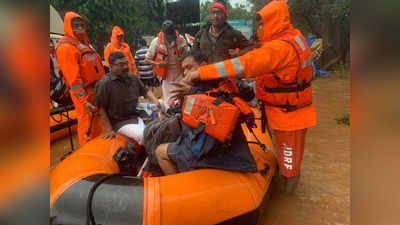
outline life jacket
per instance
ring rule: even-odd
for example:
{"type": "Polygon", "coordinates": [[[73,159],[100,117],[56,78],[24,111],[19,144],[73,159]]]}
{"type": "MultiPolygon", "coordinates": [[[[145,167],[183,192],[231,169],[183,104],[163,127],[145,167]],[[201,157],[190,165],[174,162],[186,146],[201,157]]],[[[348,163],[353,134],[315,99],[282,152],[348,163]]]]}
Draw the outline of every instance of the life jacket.
{"type": "Polygon", "coordinates": [[[274,72],[270,75],[261,76],[256,78],[256,88],[257,86],[256,94],[258,99],[268,106],[281,108],[285,112],[289,112],[308,106],[312,104],[312,91],[311,87],[312,73],[312,54],[302,34],[297,29],[290,29],[283,32],[278,39],[285,42],[295,50],[299,63],[299,67],[289,67],[285,70],[274,72]]]}
{"type": "MultiPolygon", "coordinates": [[[[160,44],[159,48],[154,61],[156,62],[160,62],[164,61],[168,62],[168,50],[165,39],[164,33],[161,30],[158,35],[158,40],[160,44]]],[[[179,58],[182,54],[185,46],[186,46],[186,42],[181,39],[178,31],[176,31],[176,47],[175,52],[176,50],[176,54],[179,58]]],[[[155,65],[154,65],[153,69],[156,74],[160,77],[164,79],[165,79],[168,65],[159,66],[155,65]]]]}
{"type": "Polygon", "coordinates": [[[85,45],[74,39],[67,36],[65,36],[58,42],[57,47],[63,44],[70,44],[76,47],[80,52],[80,56],[78,62],[80,67],[80,71],[85,87],[95,83],[97,81],[102,78],[105,73],[100,56],[97,53],[93,47],[85,45]]]}
{"type": "Polygon", "coordinates": [[[252,110],[242,99],[236,96],[239,90],[233,80],[225,80],[220,82],[219,87],[211,90],[203,94],[188,95],[184,97],[184,100],[182,108],[182,121],[190,127],[204,126],[204,132],[222,142],[230,141],[234,130],[242,115],[244,119],[250,116],[254,117],[252,110]]]}

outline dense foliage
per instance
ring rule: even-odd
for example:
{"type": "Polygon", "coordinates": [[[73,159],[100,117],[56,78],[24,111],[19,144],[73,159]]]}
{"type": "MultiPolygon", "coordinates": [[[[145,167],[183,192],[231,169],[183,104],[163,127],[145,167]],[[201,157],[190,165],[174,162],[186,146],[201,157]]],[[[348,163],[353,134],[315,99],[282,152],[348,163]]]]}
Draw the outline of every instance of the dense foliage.
{"type": "Polygon", "coordinates": [[[60,14],[62,18],[67,11],[74,11],[81,15],[85,20],[87,24],[87,30],[92,46],[93,44],[101,55],[105,46],[110,40],[111,32],[114,25],[120,26],[125,31],[125,40],[133,49],[135,39],[142,35],[155,35],[159,30],[162,22],[165,18],[165,4],[164,0],[50,0],[50,2],[60,14]]]}
{"type": "MultiPolygon", "coordinates": [[[[233,7],[229,0],[225,0],[224,2],[226,3],[227,7],[228,15],[228,19],[253,19],[254,15],[250,11],[246,10],[246,4],[245,6],[246,1],[242,1],[244,2],[242,4],[238,4],[238,3],[233,7]]],[[[208,22],[209,20],[209,6],[215,1],[213,0],[207,0],[200,5],[201,9],[200,10],[200,15],[201,23],[204,24],[208,22]]]]}
{"type": "MultiPolygon", "coordinates": [[[[302,31],[306,36],[315,35],[324,40],[324,49],[326,49],[326,53],[321,59],[327,63],[334,58],[338,58],[343,62],[347,61],[349,56],[350,46],[350,0],[288,0],[291,16],[291,20],[294,26],[302,31]]],[[[271,0],[246,0],[252,4],[252,15],[256,12],[271,0]]]]}
{"type": "MultiPolygon", "coordinates": [[[[88,34],[92,44],[102,53],[104,47],[109,41],[113,25],[119,25],[126,33],[126,41],[134,48],[134,41],[138,36],[145,35],[155,35],[160,29],[162,21],[166,19],[167,14],[166,9],[166,0],[50,0],[50,2],[62,16],[68,11],[75,11],[84,17],[87,23],[88,34]]],[[[339,58],[344,62],[348,57],[350,46],[349,36],[350,32],[349,20],[350,14],[350,0],[288,0],[293,24],[303,32],[305,36],[314,35],[324,39],[324,47],[328,53],[328,57],[322,57],[322,60],[329,61],[333,58],[339,58]]],[[[236,3],[233,7],[231,0],[225,0],[229,14],[228,19],[254,19],[254,14],[266,4],[271,0],[243,0],[240,4],[236,3]]],[[[215,0],[205,0],[200,6],[200,14],[201,24],[204,25],[209,20],[208,11],[210,4],[215,0]]]]}

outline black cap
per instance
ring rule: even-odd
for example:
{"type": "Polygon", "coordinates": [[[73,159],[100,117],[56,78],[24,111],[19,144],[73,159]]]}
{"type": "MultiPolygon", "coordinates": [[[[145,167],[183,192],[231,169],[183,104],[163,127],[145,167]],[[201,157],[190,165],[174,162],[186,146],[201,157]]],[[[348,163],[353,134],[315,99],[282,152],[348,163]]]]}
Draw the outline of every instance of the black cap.
{"type": "Polygon", "coordinates": [[[172,42],[172,41],[176,40],[176,34],[175,27],[174,23],[170,20],[167,20],[163,22],[162,27],[162,31],[164,32],[166,39],[168,42],[172,42]]]}

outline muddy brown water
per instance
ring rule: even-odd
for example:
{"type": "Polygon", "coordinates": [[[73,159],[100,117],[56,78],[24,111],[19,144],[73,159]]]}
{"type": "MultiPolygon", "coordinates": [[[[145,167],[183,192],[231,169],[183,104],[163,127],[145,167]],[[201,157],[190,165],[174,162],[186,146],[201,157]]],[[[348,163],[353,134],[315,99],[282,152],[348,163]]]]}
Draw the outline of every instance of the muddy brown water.
{"type": "MultiPolygon", "coordinates": [[[[350,127],[342,124],[337,124],[335,119],[350,111],[350,80],[332,73],[329,77],[316,79],[313,83],[314,103],[317,111],[318,123],[315,127],[309,129],[307,134],[305,150],[302,166],[300,183],[295,194],[291,196],[284,195],[274,191],[271,196],[265,207],[264,216],[261,225],[346,225],[350,224],[350,127]]],[[[59,161],[62,155],[70,150],[70,145],[68,137],[51,144],[51,168],[54,168],[59,161]]],[[[77,137],[75,135],[74,140],[74,144],[76,148],[79,146],[77,137]]]]}
{"type": "Polygon", "coordinates": [[[301,179],[296,193],[292,196],[288,196],[277,193],[272,193],[271,197],[266,207],[262,225],[298,225],[302,224],[313,225],[350,225],[350,127],[342,124],[337,124],[335,119],[345,114],[350,112],[350,79],[344,78],[332,73],[329,77],[316,79],[313,83],[313,101],[317,110],[318,123],[316,126],[309,129],[306,139],[305,151],[301,171],[301,179]]]}

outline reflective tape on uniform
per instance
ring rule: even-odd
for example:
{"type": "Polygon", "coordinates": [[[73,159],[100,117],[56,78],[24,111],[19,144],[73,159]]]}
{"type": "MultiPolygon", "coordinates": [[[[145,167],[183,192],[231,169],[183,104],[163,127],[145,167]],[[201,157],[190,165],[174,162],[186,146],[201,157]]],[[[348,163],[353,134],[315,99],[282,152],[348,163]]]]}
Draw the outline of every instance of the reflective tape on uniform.
{"type": "Polygon", "coordinates": [[[303,51],[307,50],[306,49],[306,48],[303,42],[299,36],[297,36],[299,35],[295,36],[294,40],[295,38],[295,40],[302,50],[303,51]]]}
{"type": "Polygon", "coordinates": [[[168,51],[165,45],[160,45],[159,47],[163,50],[167,52],[168,51]]]}
{"type": "Polygon", "coordinates": [[[82,97],[87,95],[87,92],[86,91],[82,91],[80,92],[79,92],[75,94],[74,94],[77,99],[78,97],[78,99],[82,97]]]}
{"type": "Polygon", "coordinates": [[[309,57],[303,61],[302,68],[306,68],[306,67],[311,65],[312,63],[312,59],[313,58],[309,57]]]}
{"type": "Polygon", "coordinates": [[[84,49],[85,48],[87,47],[83,44],[79,44],[78,46],[77,44],[77,48],[80,50],[84,49]]]}
{"type": "Polygon", "coordinates": [[[224,78],[228,77],[228,76],[225,66],[223,62],[219,62],[215,64],[218,74],[219,78],[224,78]]]}
{"type": "Polygon", "coordinates": [[[244,71],[243,67],[239,58],[235,58],[231,60],[234,68],[235,76],[238,77],[242,77],[244,73],[244,71]]]}
{"type": "Polygon", "coordinates": [[[91,55],[89,55],[86,57],[87,61],[94,61],[96,59],[95,56],[91,55]]]}
{"type": "Polygon", "coordinates": [[[82,83],[77,84],[71,85],[70,89],[73,90],[71,91],[77,90],[81,88],[84,88],[84,84],[82,83]]]}
{"type": "Polygon", "coordinates": [[[186,99],[185,104],[184,113],[190,115],[192,111],[194,105],[195,99],[195,98],[188,96],[186,99]]]}

